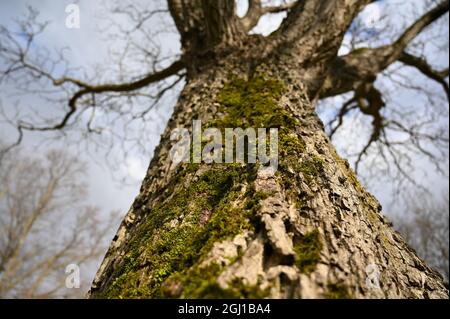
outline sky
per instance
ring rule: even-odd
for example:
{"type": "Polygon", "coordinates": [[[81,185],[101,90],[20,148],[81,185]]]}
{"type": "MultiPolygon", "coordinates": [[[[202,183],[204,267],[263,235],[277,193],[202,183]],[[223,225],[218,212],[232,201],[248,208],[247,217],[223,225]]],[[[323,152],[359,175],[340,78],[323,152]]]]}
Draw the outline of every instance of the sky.
{"type": "MultiPolygon", "coordinates": [[[[74,144],[70,140],[62,140],[41,146],[48,136],[44,134],[27,134],[22,147],[33,152],[39,149],[65,147],[69,151],[87,161],[88,165],[89,202],[101,208],[105,215],[114,210],[126,213],[139,191],[140,183],[145,175],[149,162],[164,127],[172,112],[175,100],[181,86],[180,84],[168,98],[163,99],[157,108],[150,112],[150,117],[154,120],[147,123],[145,151],[131,149],[124,160],[123,154],[118,147],[114,147],[110,153],[92,148],[90,155],[80,152],[79,146],[74,144]],[[115,164],[109,165],[104,164],[105,157],[115,164]],[[122,183],[125,176],[127,183],[122,183]]],[[[0,24],[12,28],[13,20],[23,16],[25,6],[28,2],[38,9],[43,19],[52,21],[47,30],[37,41],[38,45],[53,49],[67,47],[67,55],[71,65],[82,68],[92,77],[96,65],[104,65],[103,76],[107,77],[118,69],[118,65],[110,64],[110,51],[116,49],[120,50],[124,43],[120,38],[112,39],[106,36],[114,33],[114,29],[105,22],[106,16],[104,2],[99,0],[93,1],[81,0],[76,2],[80,8],[80,29],[68,29],[65,25],[66,16],[65,7],[75,1],[45,0],[36,1],[12,0],[0,2],[0,24]]],[[[377,30],[381,24],[376,22],[386,10],[386,1],[380,1],[367,6],[360,16],[361,22],[369,30],[377,30]]],[[[13,106],[18,97],[13,94],[14,90],[11,86],[2,85],[0,95],[0,103],[12,112],[15,107],[25,108],[29,105],[37,104],[33,96],[21,96],[19,106],[13,106]]],[[[448,182],[447,177],[437,174],[423,158],[415,158],[417,168],[424,168],[428,173],[428,177],[420,177],[426,184],[439,189],[445,189],[448,182]]],[[[348,146],[349,135],[356,146],[359,142],[352,137],[358,126],[363,127],[366,122],[354,117],[339,136],[336,145],[339,151],[348,146]]],[[[391,189],[384,183],[370,183],[369,190],[374,193],[388,211],[393,210],[391,189]]],[[[268,34],[278,26],[285,14],[264,16],[252,32],[268,34]]],[[[390,9],[388,19],[382,23],[389,23],[401,28],[404,24],[398,16],[400,10],[402,14],[415,8],[395,0],[390,2],[391,6],[402,8],[396,12],[390,9]]],[[[157,39],[166,54],[179,53],[178,37],[170,32],[157,39]]],[[[15,133],[11,128],[4,124],[0,124],[1,139],[11,140],[15,133]]],[[[433,62],[440,65],[448,63],[448,41],[447,50],[443,55],[436,54],[433,62]]],[[[142,64],[133,62],[131,58],[128,61],[130,69],[137,74],[142,70],[142,64]]],[[[246,1],[238,0],[238,14],[243,15],[246,10],[246,1]]],[[[48,115],[53,115],[58,109],[42,106],[41,111],[48,115]]],[[[409,95],[400,99],[407,105],[413,98],[409,95]]],[[[320,115],[325,121],[332,112],[327,111],[320,115]]],[[[341,54],[345,53],[346,49],[342,47],[341,54]]],[[[115,229],[111,231],[111,237],[115,233],[115,229]]],[[[103,79],[93,78],[99,82],[103,79]]],[[[347,36],[345,41],[349,41],[347,36]]]]}
{"type": "MultiPolygon", "coordinates": [[[[110,47],[116,44],[113,42],[106,42],[98,26],[98,16],[103,9],[101,1],[79,1],[80,11],[80,29],[69,29],[65,27],[66,12],[64,8],[73,1],[65,1],[45,0],[39,2],[38,8],[41,14],[42,19],[52,21],[44,35],[39,38],[39,44],[52,48],[67,47],[68,58],[75,67],[91,66],[101,63],[107,58],[110,47]]],[[[109,167],[102,164],[104,154],[94,154],[84,159],[89,162],[89,169],[90,201],[105,211],[116,210],[126,212],[139,189],[139,183],[144,177],[147,165],[138,157],[130,157],[120,168],[121,174],[130,177],[126,186],[118,181],[123,177],[118,176],[117,172],[111,172],[109,167]]],[[[12,24],[12,20],[22,16],[27,2],[23,1],[1,1],[0,21],[12,24]]],[[[28,148],[33,148],[46,138],[37,134],[27,134],[24,145],[28,148]]],[[[9,92],[3,91],[0,98],[4,106],[9,97],[14,100],[15,96],[10,97],[9,92]]],[[[2,138],[8,139],[8,132],[12,135],[16,133],[4,126],[2,130],[7,131],[2,138]]],[[[153,149],[159,140],[159,135],[155,133],[153,145],[149,145],[149,149],[153,149]]],[[[46,147],[50,148],[59,147],[59,143],[52,143],[46,147]]],[[[32,97],[24,100],[23,104],[32,103],[32,97]]],[[[71,152],[79,154],[74,146],[71,152]]]]}

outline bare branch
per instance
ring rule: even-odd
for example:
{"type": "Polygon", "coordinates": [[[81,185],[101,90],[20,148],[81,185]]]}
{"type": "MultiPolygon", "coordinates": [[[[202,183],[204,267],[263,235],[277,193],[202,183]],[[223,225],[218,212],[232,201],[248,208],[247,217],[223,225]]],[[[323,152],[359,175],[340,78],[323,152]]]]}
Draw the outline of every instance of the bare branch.
{"type": "Polygon", "coordinates": [[[344,117],[346,116],[348,112],[357,107],[356,101],[357,100],[353,97],[343,104],[338,113],[336,117],[327,124],[327,126],[332,128],[329,135],[332,139],[334,135],[343,124],[344,117]],[[334,127],[333,125],[337,120],[337,123],[334,127]]]}
{"type": "Polygon", "coordinates": [[[430,24],[438,19],[449,11],[449,0],[445,0],[441,2],[437,6],[422,16],[417,20],[408,28],[404,32],[397,40],[393,45],[398,56],[403,50],[412,40],[430,24]]]}
{"type": "Polygon", "coordinates": [[[408,53],[404,51],[400,57],[399,61],[405,64],[416,68],[426,76],[433,80],[442,85],[443,88],[446,93],[448,99],[450,100],[449,90],[449,86],[445,79],[449,74],[449,67],[441,71],[434,70],[428,63],[424,58],[420,58],[408,53]]]}
{"type": "MultiPolygon", "coordinates": [[[[132,118],[137,118],[136,114],[142,114],[141,106],[148,103],[132,103],[140,97],[151,100],[149,104],[153,106],[184,77],[184,73],[179,72],[185,68],[183,58],[179,58],[165,68],[160,67],[169,59],[174,60],[173,56],[160,58],[158,49],[143,53],[135,46],[140,55],[144,54],[145,67],[150,68],[148,74],[141,76],[137,75],[131,76],[128,69],[125,78],[120,67],[114,83],[96,84],[93,79],[101,76],[93,76],[87,79],[78,78],[79,70],[68,68],[69,62],[64,56],[64,50],[54,53],[33,42],[39,34],[43,32],[47,24],[37,21],[37,13],[30,8],[31,16],[17,22],[22,31],[19,35],[13,32],[11,27],[0,26],[0,57],[2,61],[0,73],[0,80],[5,84],[12,83],[20,99],[30,96],[36,97],[47,104],[55,107],[57,113],[61,105],[68,105],[67,109],[61,111],[61,118],[43,119],[38,111],[28,118],[22,115],[33,113],[33,106],[26,108],[20,107],[13,111],[18,113],[12,118],[2,109],[4,120],[17,130],[16,140],[8,146],[0,150],[0,161],[6,153],[22,142],[25,131],[57,131],[61,132],[77,121],[84,121],[79,117],[87,110],[96,108],[111,113],[115,112],[131,115],[132,118]],[[112,106],[111,98],[118,98],[125,97],[131,99],[126,105],[135,107],[135,111],[122,112],[125,106],[112,106]],[[176,80],[171,79],[171,75],[176,75],[176,80]],[[33,50],[28,49],[33,45],[33,50]]],[[[117,9],[125,14],[131,14],[130,18],[139,20],[146,19],[165,9],[148,9],[143,17],[135,15],[137,9],[128,7],[125,11],[117,9]]],[[[89,132],[101,133],[102,129],[94,126],[95,112],[92,112],[86,124],[89,132]]],[[[150,36],[142,30],[145,40],[150,36]]],[[[105,73],[101,71],[94,71],[100,75],[105,73]]],[[[121,66],[120,61],[116,65],[121,66]]],[[[129,29],[127,32],[129,40],[129,29]]]]}
{"type": "Polygon", "coordinates": [[[276,6],[263,6],[260,0],[249,0],[249,7],[247,12],[245,16],[241,20],[243,26],[246,32],[252,30],[258,23],[261,17],[266,14],[271,13],[278,13],[288,11],[293,8],[296,2],[283,3],[283,4],[276,6]]]}
{"type": "Polygon", "coordinates": [[[405,48],[417,35],[431,23],[441,17],[449,11],[449,1],[443,1],[437,6],[423,15],[410,26],[396,41],[391,44],[373,49],[365,48],[358,49],[344,56],[336,58],[329,69],[329,73],[321,89],[320,94],[321,98],[338,95],[354,90],[358,83],[364,81],[371,81],[376,75],[401,58],[405,48]]]}
{"type": "MultiPolygon", "coordinates": [[[[133,82],[116,84],[90,85],[83,83],[79,86],[83,88],[76,92],[70,99],[68,103],[69,107],[69,110],[64,117],[61,122],[52,126],[40,127],[35,127],[22,124],[19,126],[23,129],[37,131],[59,130],[63,128],[76,111],[77,107],[76,102],[85,95],[94,93],[115,92],[124,92],[133,91],[144,87],[176,74],[185,67],[183,62],[180,60],[173,63],[168,67],[160,71],[148,75],[139,80],[133,82]]],[[[64,83],[64,78],[60,80],[64,83]]]]}

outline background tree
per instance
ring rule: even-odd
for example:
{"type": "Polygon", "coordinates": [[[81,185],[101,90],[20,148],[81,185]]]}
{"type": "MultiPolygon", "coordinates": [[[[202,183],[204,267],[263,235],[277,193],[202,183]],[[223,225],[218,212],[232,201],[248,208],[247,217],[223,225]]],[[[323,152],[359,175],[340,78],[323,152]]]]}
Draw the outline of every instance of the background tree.
{"type": "Polygon", "coordinates": [[[433,200],[423,194],[414,194],[409,202],[408,209],[409,214],[403,214],[393,219],[394,224],[408,242],[417,252],[422,257],[432,266],[439,270],[444,276],[448,283],[449,277],[449,247],[448,243],[449,233],[449,197],[448,192],[441,194],[435,194],[438,198],[433,200]]]}
{"type": "Polygon", "coordinates": [[[103,254],[109,239],[106,235],[110,234],[110,228],[114,221],[114,214],[106,221],[99,223],[100,216],[97,208],[88,206],[83,203],[86,193],[86,185],[80,180],[85,172],[83,163],[60,151],[51,151],[43,158],[39,157],[31,158],[15,149],[4,158],[0,167],[0,234],[0,298],[28,298],[83,297],[89,284],[88,274],[98,265],[98,258],[103,254]],[[71,289],[66,288],[65,282],[68,275],[65,271],[68,264],[77,264],[80,268],[80,287],[71,289]]]}
{"type": "MultiPolygon", "coordinates": [[[[127,4],[112,10],[133,20],[130,28],[116,30],[128,39],[117,64],[118,73],[100,72],[82,79],[73,76],[73,70],[64,67],[64,59],[49,61],[44,51],[30,50],[36,35],[44,30],[45,24],[36,23],[36,13],[31,9],[29,19],[21,23],[19,37],[6,28],[1,29],[4,66],[3,78],[24,93],[36,92],[47,101],[69,102],[59,120],[53,114],[39,122],[34,118],[27,120],[19,113],[7,120],[17,128],[18,138],[11,146],[21,143],[24,131],[53,131],[67,133],[82,122],[90,133],[101,134],[105,127],[92,124],[99,109],[107,113],[106,120],[119,121],[126,128],[134,119],[144,123],[149,110],[172,88],[185,79],[186,83],[142,186],[141,192],[123,222],[92,287],[93,296],[126,297],[167,296],[252,296],[266,294],[278,297],[444,297],[447,293],[438,275],[427,267],[404,243],[380,214],[379,203],[360,186],[346,162],[337,156],[314,110],[319,100],[348,93],[350,97],[330,123],[331,136],[341,125],[343,116],[355,110],[370,118],[368,140],[356,154],[355,167],[375,148],[378,156],[397,171],[402,178],[412,182],[405,167],[410,162],[408,150],[422,153],[434,162],[438,170],[445,171],[438,155],[446,156],[447,141],[445,124],[432,132],[423,128],[429,121],[408,125],[386,116],[397,112],[385,113],[386,103],[376,84],[377,76],[399,62],[416,68],[448,91],[448,70],[436,70],[424,58],[410,54],[411,44],[423,30],[448,12],[448,1],[438,2],[430,1],[431,8],[396,34],[373,47],[357,48],[344,54],[338,54],[345,35],[357,31],[357,15],[372,1],[303,1],[273,5],[249,0],[247,13],[241,17],[236,14],[234,1],[172,1],[156,10],[127,4]],[[275,176],[268,176],[259,169],[241,166],[222,167],[203,165],[182,165],[175,170],[170,170],[170,130],[178,126],[189,127],[195,117],[215,127],[260,126],[280,128],[280,168],[275,176]],[[154,35],[148,22],[153,17],[169,12],[180,38],[181,52],[178,56],[162,56],[153,41],[154,35]],[[251,32],[262,16],[274,12],[287,12],[287,16],[276,31],[266,37],[251,32]],[[381,289],[370,289],[366,284],[367,268],[375,264],[381,271],[381,289]],[[121,62],[124,57],[133,59],[135,67],[125,71],[121,62]],[[52,92],[44,91],[50,84],[62,89],[52,92]],[[153,69],[144,75],[138,72],[150,65],[153,69]],[[199,278],[208,272],[209,279],[199,278]]],[[[139,146],[145,137],[138,128],[132,138],[139,146]]],[[[110,130],[108,136],[130,141],[110,130]]]]}

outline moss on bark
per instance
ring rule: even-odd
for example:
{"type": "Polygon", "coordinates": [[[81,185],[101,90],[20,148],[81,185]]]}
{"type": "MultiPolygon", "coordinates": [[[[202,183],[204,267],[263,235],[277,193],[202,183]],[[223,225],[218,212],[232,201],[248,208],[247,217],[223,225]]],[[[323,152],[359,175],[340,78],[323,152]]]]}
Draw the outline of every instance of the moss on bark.
{"type": "Polygon", "coordinates": [[[322,249],[322,243],[320,239],[320,235],[317,229],[304,235],[298,237],[294,245],[295,257],[295,263],[301,272],[307,274],[311,273],[315,268],[317,264],[320,259],[320,252],[322,249]]]}
{"type": "MultiPolygon", "coordinates": [[[[113,282],[101,295],[110,298],[138,298],[173,297],[205,298],[212,297],[235,298],[255,298],[265,296],[266,292],[262,291],[256,287],[249,287],[238,281],[232,282],[230,288],[224,289],[217,284],[216,279],[221,272],[221,265],[212,265],[205,268],[200,266],[202,260],[211,249],[214,243],[234,236],[246,230],[258,231],[260,220],[255,217],[259,208],[259,202],[268,195],[261,192],[255,192],[253,183],[256,176],[257,164],[182,164],[161,197],[157,198],[158,203],[150,211],[146,212],[145,222],[139,226],[130,242],[130,247],[113,282]]],[[[218,95],[222,117],[209,121],[208,126],[223,129],[228,127],[279,128],[279,151],[282,158],[281,167],[292,166],[310,182],[322,168],[322,160],[314,156],[299,157],[307,150],[305,144],[295,132],[298,120],[277,104],[285,89],[283,83],[264,75],[257,75],[249,81],[237,78],[226,83],[218,95]]],[[[302,272],[308,273],[312,271],[318,260],[321,244],[318,233],[312,232],[298,239],[296,247],[296,263],[302,272]]]]}

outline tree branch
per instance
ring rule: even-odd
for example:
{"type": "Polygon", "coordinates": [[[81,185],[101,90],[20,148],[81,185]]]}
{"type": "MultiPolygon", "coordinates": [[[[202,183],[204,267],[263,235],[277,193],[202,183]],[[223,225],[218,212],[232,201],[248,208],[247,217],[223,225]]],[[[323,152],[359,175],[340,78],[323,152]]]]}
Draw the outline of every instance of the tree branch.
{"type": "Polygon", "coordinates": [[[428,63],[424,58],[420,58],[403,51],[399,59],[399,61],[405,64],[416,68],[423,74],[433,80],[442,85],[447,95],[447,97],[450,101],[449,89],[449,85],[445,80],[449,75],[449,67],[441,71],[434,70],[428,63]]]}
{"type": "Polygon", "coordinates": [[[351,1],[333,0],[325,0],[321,1],[309,0],[303,0],[294,3],[288,15],[281,25],[277,36],[281,35],[285,43],[289,43],[298,45],[295,40],[302,39],[303,42],[315,41],[314,49],[319,49],[319,47],[328,47],[327,42],[330,41],[334,44],[335,42],[340,40],[353,19],[356,15],[370,0],[355,0],[351,1]],[[336,12],[342,12],[343,14],[337,16],[336,12]]]}
{"type": "Polygon", "coordinates": [[[254,28],[257,24],[262,16],[269,13],[278,13],[288,11],[293,8],[296,2],[285,3],[278,6],[262,6],[261,0],[249,0],[249,7],[247,12],[245,16],[241,20],[241,22],[246,32],[247,32],[254,28]]]}
{"type": "Polygon", "coordinates": [[[332,119],[326,126],[330,128],[330,132],[329,136],[331,140],[332,139],[334,135],[343,124],[344,117],[352,110],[356,108],[357,108],[356,100],[355,97],[353,97],[347,101],[343,104],[339,110],[339,111],[335,118],[332,119]],[[338,123],[334,126],[332,125],[336,122],[338,123]]]}
{"type": "Polygon", "coordinates": [[[202,5],[206,35],[207,47],[211,47],[218,44],[232,45],[238,42],[243,32],[238,22],[235,12],[235,0],[220,0],[214,1],[206,0],[202,0],[202,5]]]}
{"type": "Polygon", "coordinates": [[[311,100],[317,98],[317,93],[321,87],[330,65],[337,55],[339,49],[346,31],[357,14],[370,0],[354,0],[350,1],[340,0],[325,0],[321,1],[309,0],[304,0],[296,2],[278,30],[272,34],[269,40],[271,44],[268,48],[268,55],[276,56],[279,54],[285,55],[289,52],[290,59],[286,58],[283,62],[293,68],[302,68],[308,75],[308,81],[304,83],[308,89],[308,94],[311,100]]]}
{"type": "Polygon", "coordinates": [[[361,82],[370,81],[379,73],[384,70],[390,65],[401,58],[406,47],[415,37],[431,23],[441,17],[449,11],[449,1],[447,0],[442,2],[437,6],[423,15],[409,27],[405,31],[396,41],[391,44],[373,49],[367,48],[357,49],[342,57],[336,57],[329,69],[328,75],[324,82],[319,97],[323,98],[342,94],[354,90],[361,82]]]}
{"type": "Polygon", "coordinates": [[[168,0],[169,11],[174,21],[178,31],[180,33],[182,46],[185,51],[196,50],[202,46],[201,39],[205,37],[206,30],[204,30],[203,19],[202,0],[168,0]]]}
{"type": "Polygon", "coordinates": [[[404,32],[397,40],[394,45],[396,49],[401,51],[424,29],[433,22],[440,18],[443,15],[449,11],[449,0],[444,0],[438,5],[434,8],[422,16],[417,20],[408,28],[404,32]]]}
{"type": "MultiPolygon", "coordinates": [[[[36,127],[24,124],[19,125],[20,129],[24,129],[34,131],[40,131],[59,130],[66,126],[69,120],[77,110],[77,101],[85,95],[94,93],[117,92],[124,92],[133,91],[142,88],[151,84],[162,80],[175,74],[185,67],[184,61],[178,60],[165,69],[150,74],[138,80],[132,82],[117,84],[90,85],[86,83],[78,81],[76,82],[81,89],[74,94],[70,99],[68,103],[69,107],[69,111],[65,115],[59,123],[52,126],[36,127]]],[[[57,80],[57,86],[67,81],[74,82],[69,79],[64,78],[57,80]]]]}
{"type": "Polygon", "coordinates": [[[372,132],[370,137],[366,144],[363,148],[359,154],[357,159],[355,163],[355,172],[358,173],[359,165],[363,157],[367,152],[373,143],[379,140],[381,134],[384,128],[384,119],[381,113],[381,109],[385,107],[385,103],[383,100],[381,92],[375,87],[373,82],[371,83],[364,83],[359,86],[355,91],[355,97],[354,97],[361,112],[364,114],[372,117],[372,132]]]}

